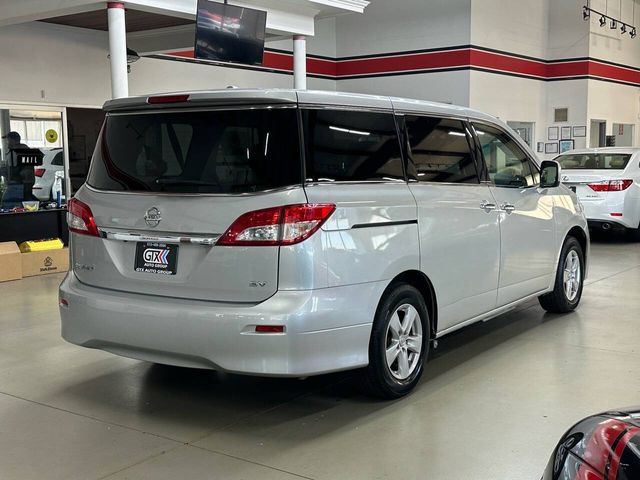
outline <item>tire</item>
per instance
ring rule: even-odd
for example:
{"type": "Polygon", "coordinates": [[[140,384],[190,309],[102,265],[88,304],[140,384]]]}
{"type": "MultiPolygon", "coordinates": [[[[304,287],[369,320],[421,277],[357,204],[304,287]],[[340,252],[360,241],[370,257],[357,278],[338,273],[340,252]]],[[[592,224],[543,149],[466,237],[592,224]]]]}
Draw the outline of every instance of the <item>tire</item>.
{"type": "Polygon", "coordinates": [[[578,240],[574,237],[568,237],[565,241],[561,253],[555,279],[554,290],[539,297],[540,305],[547,311],[553,313],[567,313],[573,311],[578,305],[580,301],[584,284],[584,252],[578,240]],[[573,278],[568,278],[567,281],[571,281],[571,289],[565,287],[565,270],[570,268],[569,275],[573,275],[573,278]],[[575,263],[576,259],[578,263],[576,268],[575,263]]]}
{"type": "Polygon", "coordinates": [[[374,319],[369,347],[369,365],[364,371],[364,385],[369,394],[386,399],[395,399],[408,394],[417,384],[422,374],[428,353],[430,342],[430,320],[424,299],[418,290],[408,284],[397,284],[389,287],[383,296],[374,319]],[[389,366],[387,358],[387,348],[394,348],[389,358],[393,358],[389,366]],[[406,334],[407,323],[412,319],[411,325],[406,334]]]}

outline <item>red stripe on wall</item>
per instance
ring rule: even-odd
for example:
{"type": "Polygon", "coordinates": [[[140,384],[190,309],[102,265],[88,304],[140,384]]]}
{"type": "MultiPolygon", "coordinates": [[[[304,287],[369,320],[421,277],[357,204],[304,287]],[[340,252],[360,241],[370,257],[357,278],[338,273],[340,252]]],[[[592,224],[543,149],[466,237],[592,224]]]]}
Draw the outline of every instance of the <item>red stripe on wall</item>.
{"type": "MultiPolygon", "coordinates": [[[[633,84],[640,86],[640,71],[630,68],[612,65],[593,60],[574,60],[547,62],[540,60],[524,58],[483,50],[474,47],[416,53],[387,55],[378,57],[337,60],[308,56],[307,61],[307,70],[309,74],[323,76],[336,79],[364,76],[418,72],[422,73],[454,68],[478,68],[499,73],[520,75],[537,79],[548,80],[587,76],[633,84]]],[[[265,50],[263,64],[260,68],[293,72],[293,55],[290,53],[265,50]]],[[[166,53],[166,55],[183,58],[194,58],[194,53],[191,49],[166,53]]]]}
{"type": "Polygon", "coordinates": [[[463,49],[465,50],[434,52],[394,56],[379,58],[373,58],[339,61],[337,63],[337,77],[345,76],[373,74],[395,72],[405,72],[413,70],[438,69],[467,66],[470,62],[469,49],[463,49]]]}

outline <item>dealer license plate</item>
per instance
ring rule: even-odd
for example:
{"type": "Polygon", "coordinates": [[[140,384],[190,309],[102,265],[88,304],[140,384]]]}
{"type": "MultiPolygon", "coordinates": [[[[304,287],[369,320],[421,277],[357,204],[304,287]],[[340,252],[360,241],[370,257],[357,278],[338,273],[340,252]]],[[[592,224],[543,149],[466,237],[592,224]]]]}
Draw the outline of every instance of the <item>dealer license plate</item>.
{"type": "Polygon", "coordinates": [[[175,275],[177,271],[177,265],[178,245],[153,242],[138,242],[136,247],[135,268],[135,272],[165,275],[175,275]]]}

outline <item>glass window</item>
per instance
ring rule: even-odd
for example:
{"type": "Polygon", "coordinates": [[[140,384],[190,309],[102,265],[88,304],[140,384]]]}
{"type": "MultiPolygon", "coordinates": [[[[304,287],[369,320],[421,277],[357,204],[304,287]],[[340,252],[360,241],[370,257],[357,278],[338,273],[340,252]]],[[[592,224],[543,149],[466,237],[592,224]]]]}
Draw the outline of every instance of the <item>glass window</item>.
{"type": "Polygon", "coordinates": [[[248,109],[228,111],[155,113],[118,115],[108,116],[94,155],[87,182],[98,189],[163,192],[196,193],[246,193],[302,184],[296,109],[248,109]]]}
{"type": "Polygon", "coordinates": [[[562,155],[556,158],[563,169],[604,169],[621,170],[625,168],[631,156],[630,154],[571,154],[569,155],[562,155]]]}
{"type": "Polygon", "coordinates": [[[303,114],[306,151],[307,181],[323,182],[344,181],[391,180],[404,180],[402,160],[394,117],[389,113],[381,113],[337,110],[305,110],[303,114]]]}
{"type": "Polygon", "coordinates": [[[462,121],[419,116],[407,115],[405,118],[412,169],[416,169],[414,173],[419,181],[457,183],[478,183],[479,179],[467,136],[462,121]]]}
{"type": "Polygon", "coordinates": [[[54,156],[51,162],[51,165],[58,166],[63,166],[64,164],[64,158],[62,150],[59,150],[54,156]]]}
{"type": "Polygon", "coordinates": [[[491,180],[496,186],[513,187],[529,187],[539,184],[539,173],[537,169],[531,162],[526,154],[515,141],[504,132],[496,128],[483,125],[474,125],[491,180]]]}

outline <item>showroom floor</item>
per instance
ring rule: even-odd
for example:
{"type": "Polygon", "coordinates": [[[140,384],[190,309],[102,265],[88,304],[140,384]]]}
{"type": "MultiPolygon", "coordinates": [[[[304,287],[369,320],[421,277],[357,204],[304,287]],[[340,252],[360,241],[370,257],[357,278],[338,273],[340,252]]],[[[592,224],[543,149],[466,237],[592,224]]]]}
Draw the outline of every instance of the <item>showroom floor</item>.
{"type": "Polygon", "coordinates": [[[282,479],[305,478],[342,479],[404,478],[457,479],[538,479],[558,438],[575,420],[598,411],[640,403],[640,378],[637,373],[640,341],[640,245],[610,238],[593,241],[591,272],[579,311],[566,316],[545,315],[536,301],[490,322],[470,327],[441,341],[416,392],[404,399],[385,403],[362,396],[350,381],[350,374],[331,375],[302,381],[226,376],[211,372],[156,366],[70,345],[60,339],[56,291],[62,276],[56,275],[0,284],[0,479],[215,479],[282,479]]]}

